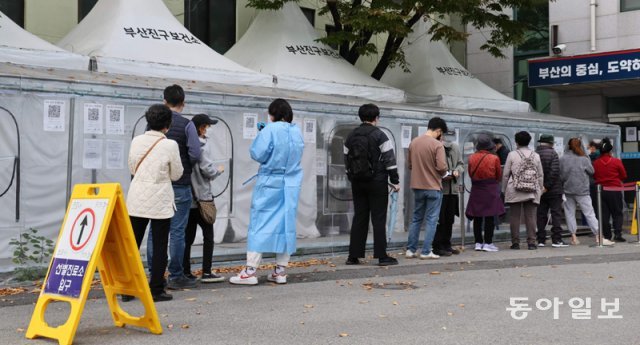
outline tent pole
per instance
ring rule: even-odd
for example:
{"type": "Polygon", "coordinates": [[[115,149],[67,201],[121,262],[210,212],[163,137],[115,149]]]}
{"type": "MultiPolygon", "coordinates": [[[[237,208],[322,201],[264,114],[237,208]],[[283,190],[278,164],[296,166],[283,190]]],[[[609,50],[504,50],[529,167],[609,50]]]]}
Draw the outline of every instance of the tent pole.
{"type": "Polygon", "coordinates": [[[75,103],[75,98],[70,98],[69,117],[69,129],[68,146],[67,169],[67,183],[65,203],[65,210],[68,205],[71,193],[72,185],[73,159],[74,125],[75,103]]]}

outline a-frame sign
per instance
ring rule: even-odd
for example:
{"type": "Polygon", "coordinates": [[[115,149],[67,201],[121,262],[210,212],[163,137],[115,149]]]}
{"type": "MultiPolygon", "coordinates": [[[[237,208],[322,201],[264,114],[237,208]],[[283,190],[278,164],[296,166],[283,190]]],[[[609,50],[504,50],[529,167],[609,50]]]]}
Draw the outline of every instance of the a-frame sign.
{"type": "Polygon", "coordinates": [[[59,344],[71,345],[97,268],[115,326],[120,327],[131,325],[146,328],[152,333],[161,334],[162,330],[154,303],[149,288],[131,225],[120,185],[113,184],[84,184],[75,186],[68,207],[49,268],[26,334],[27,338],[45,337],[59,340],[59,344]],[[66,322],[58,327],[49,327],[44,318],[47,306],[53,301],[67,301],[70,305],[70,313],[66,322]],[[130,315],[119,306],[117,296],[122,294],[136,296],[141,301],[145,311],[144,315],[138,317],[130,315]]]}

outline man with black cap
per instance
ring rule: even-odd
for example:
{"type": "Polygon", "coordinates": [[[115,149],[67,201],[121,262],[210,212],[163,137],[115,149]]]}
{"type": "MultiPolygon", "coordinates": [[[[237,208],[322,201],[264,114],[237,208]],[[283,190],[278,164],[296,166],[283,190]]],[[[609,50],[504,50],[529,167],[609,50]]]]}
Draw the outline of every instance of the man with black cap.
{"type": "Polygon", "coordinates": [[[224,281],[224,277],[219,275],[212,271],[212,257],[214,246],[214,241],[213,237],[214,233],[213,224],[208,222],[202,217],[198,204],[201,202],[213,202],[213,195],[211,191],[211,181],[220,175],[224,170],[224,166],[220,165],[216,167],[211,159],[208,155],[210,153],[208,137],[206,136],[207,130],[210,126],[219,122],[205,114],[199,114],[194,116],[191,120],[197,131],[202,152],[201,158],[199,162],[193,166],[193,171],[191,175],[191,182],[193,193],[193,202],[190,211],[187,225],[185,231],[185,246],[183,264],[184,275],[191,279],[197,278],[192,274],[190,265],[191,247],[195,239],[198,224],[202,230],[203,238],[202,270],[201,283],[211,283],[224,281]]]}
{"type": "Polygon", "coordinates": [[[563,242],[561,235],[562,230],[561,225],[561,221],[563,214],[563,204],[562,197],[563,191],[562,182],[560,178],[560,165],[558,155],[554,149],[554,137],[550,134],[542,134],[538,140],[539,144],[536,150],[540,157],[544,175],[543,188],[543,193],[537,211],[537,239],[539,247],[544,247],[546,239],[546,226],[549,220],[548,216],[549,210],[551,214],[552,227],[551,229],[552,247],[567,247],[568,245],[563,242]]]}

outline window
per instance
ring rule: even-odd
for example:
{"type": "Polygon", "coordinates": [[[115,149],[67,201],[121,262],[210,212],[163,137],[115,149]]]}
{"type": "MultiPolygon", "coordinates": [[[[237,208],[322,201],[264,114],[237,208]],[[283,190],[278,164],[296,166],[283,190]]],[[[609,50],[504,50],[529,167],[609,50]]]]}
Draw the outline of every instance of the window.
{"type": "Polygon", "coordinates": [[[185,27],[199,39],[222,55],[236,43],[236,0],[185,0],[184,4],[185,8],[185,27]]]}
{"type": "Polygon", "coordinates": [[[636,10],[640,10],[640,0],[620,0],[620,10],[621,12],[628,11],[636,10]]]}
{"type": "Polygon", "coordinates": [[[78,22],[82,21],[86,15],[90,12],[97,2],[97,0],[78,0],[78,22]]]}
{"type": "Polygon", "coordinates": [[[311,25],[315,27],[315,10],[313,9],[302,7],[300,7],[300,8],[311,24],[311,25]]]}
{"type": "Polygon", "coordinates": [[[24,0],[0,0],[0,11],[18,25],[24,28],[24,0]]]}
{"type": "Polygon", "coordinates": [[[515,10],[514,17],[528,28],[524,41],[514,49],[514,98],[531,104],[532,108],[538,112],[549,113],[550,109],[550,95],[548,91],[540,89],[528,88],[528,66],[527,59],[549,55],[549,25],[548,2],[542,2],[533,10],[526,11],[520,10],[515,10]]]}

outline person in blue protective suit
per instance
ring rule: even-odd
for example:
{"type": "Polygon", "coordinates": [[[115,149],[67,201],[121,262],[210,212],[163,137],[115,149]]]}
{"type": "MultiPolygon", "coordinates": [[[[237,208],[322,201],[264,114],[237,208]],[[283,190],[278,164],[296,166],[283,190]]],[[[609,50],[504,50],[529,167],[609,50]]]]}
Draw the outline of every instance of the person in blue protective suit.
{"type": "Polygon", "coordinates": [[[251,158],[260,164],[253,193],[247,244],[247,265],[237,276],[229,278],[231,284],[254,285],[258,283],[256,273],[265,252],[276,254],[276,265],[274,271],[267,276],[267,280],[280,284],[286,284],[285,269],[288,265],[290,255],[296,251],[296,212],[303,174],[301,160],[304,145],[300,128],[292,123],[293,113],[289,103],[283,99],[276,99],[270,105],[268,109],[271,122],[259,132],[250,149],[251,158]]]}

